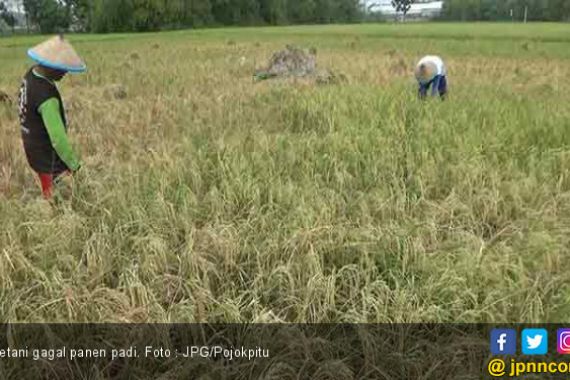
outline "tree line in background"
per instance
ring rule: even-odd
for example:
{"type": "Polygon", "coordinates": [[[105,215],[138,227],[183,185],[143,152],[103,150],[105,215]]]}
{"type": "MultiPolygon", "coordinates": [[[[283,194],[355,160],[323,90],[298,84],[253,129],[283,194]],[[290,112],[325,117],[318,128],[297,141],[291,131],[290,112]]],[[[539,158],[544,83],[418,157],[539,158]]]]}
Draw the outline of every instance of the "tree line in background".
{"type": "Polygon", "coordinates": [[[362,19],[360,0],[11,0],[18,3],[19,7],[25,14],[28,22],[42,32],[50,33],[71,28],[77,30],[95,32],[151,31],[165,29],[222,25],[279,25],[303,23],[319,23],[352,22],[362,19]]]}
{"type": "Polygon", "coordinates": [[[523,20],[526,12],[528,21],[570,21],[570,0],[445,0],[443,9],[442,18],[449,20],[474,21],[490,21],[523,20]]]}
{"type": "MultiPolygon", "coordinates": [[[[44,33],[50,33],[70,30],[93,32],[117,32],[142,31],[222,25],[274,25],[324,23],[345,23],[380,19],[366,14],[365,9],[373,0],[366,2],[359,0],[0,0],[0,22],[13,28],[18,22],[16,15],[24,18],[26,26],[44,33]]],[[[445,20],[473,21],[478,20],[498,21],[505,20],[522,20],[526,9],[529,21],[541,20],[546,21],[570,21],[570,0],[445,0],[441,16],[445,20]]],[[[408,4],[421,1],[401,0],[392,0],[392,6],[403,12],[410,9],[408,4]]]]}

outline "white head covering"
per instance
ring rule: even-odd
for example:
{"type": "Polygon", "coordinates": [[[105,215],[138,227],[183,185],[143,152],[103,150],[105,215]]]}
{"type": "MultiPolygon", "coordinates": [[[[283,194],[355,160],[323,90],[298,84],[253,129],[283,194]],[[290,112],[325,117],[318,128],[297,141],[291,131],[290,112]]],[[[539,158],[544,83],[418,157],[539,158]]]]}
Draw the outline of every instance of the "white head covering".
{"type": "Polygon", "coordinates": [[[433,55],[429,55],[422,58],[419,62],[416,68],[415,74],[418,81],[423,84],[428,83],[433,80],[435,76],[440,75],[445,76],[447,73],[446,66],[441,57],[433,55]],[[422,66],[425,68],[422,70],[422,66]]]}
{"type": "Polygon", "coordinates": [[[433,80],[437,73],[437,66],[432,62],[422,62],[417,65],[415,72],[416,79],[421,83],[428,83],[433,80]]]}

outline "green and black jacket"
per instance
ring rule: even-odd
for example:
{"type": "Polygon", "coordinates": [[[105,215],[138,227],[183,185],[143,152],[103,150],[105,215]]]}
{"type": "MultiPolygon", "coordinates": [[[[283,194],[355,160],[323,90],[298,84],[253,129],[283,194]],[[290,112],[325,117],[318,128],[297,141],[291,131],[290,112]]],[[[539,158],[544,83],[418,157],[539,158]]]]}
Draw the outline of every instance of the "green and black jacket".
{"type": "Polygon", "coordinates": [[[55,84],[46,78],[36,73],[34,69],[30,69],[25,76],[20,90],[19,103],[19,111],[22,135],[25,152],[30,165],[36,172],[46,174],[59,174],[67,170],[75,171],[79,168],[80,164],[67,138],[67,124],[61,96],[55,84]]]}

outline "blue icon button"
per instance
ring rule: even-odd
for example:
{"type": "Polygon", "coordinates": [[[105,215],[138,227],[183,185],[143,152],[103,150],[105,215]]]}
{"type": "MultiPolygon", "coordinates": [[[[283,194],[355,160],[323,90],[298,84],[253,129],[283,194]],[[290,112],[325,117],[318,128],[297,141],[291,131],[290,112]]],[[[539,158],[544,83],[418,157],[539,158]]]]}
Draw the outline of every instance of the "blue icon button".
{"type": "Polygon", "coordinates": [[[522,353],[526,355],[545,355],[548,351],[548,332],[544,329],[524,329],[522,332],[521,339],[522,353]]]}
{"type": "Polygon", "coordinates": [[[490,336],[490,350],[493,355],[515,355],[517,346],[516,342],[517,338],[517,332],[513,329],[492,329],[490,336]]]}

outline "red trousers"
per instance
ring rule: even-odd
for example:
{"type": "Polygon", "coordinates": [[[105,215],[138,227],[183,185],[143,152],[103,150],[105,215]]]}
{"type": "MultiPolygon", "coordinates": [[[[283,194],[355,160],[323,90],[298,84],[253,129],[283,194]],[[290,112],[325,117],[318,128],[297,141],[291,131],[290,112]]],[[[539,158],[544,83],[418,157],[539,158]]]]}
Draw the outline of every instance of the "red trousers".
{"type": "Polygon", "coordinates": [[[51,199],[53,192],[53,186],[57,179],[63,175],[71,174],[67,171],[62,173],[56,174],[52,174],[38,173],[44,198],[51,199]]]}

